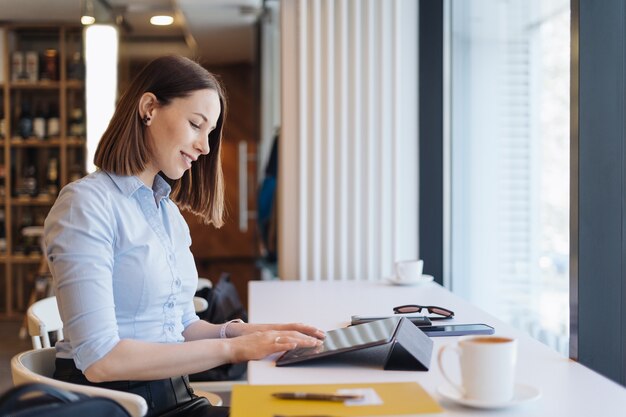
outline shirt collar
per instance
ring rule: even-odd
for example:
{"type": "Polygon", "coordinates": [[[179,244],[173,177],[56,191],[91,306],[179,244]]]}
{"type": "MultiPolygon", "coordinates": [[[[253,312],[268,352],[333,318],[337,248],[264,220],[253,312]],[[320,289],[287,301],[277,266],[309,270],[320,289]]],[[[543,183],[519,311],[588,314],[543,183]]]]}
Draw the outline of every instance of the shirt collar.
{"type": "MultiPolygon", "coordinates": [[[[143,187],[148,188],[137,176],[129,176],[119,175],[108,172],[106,172],[124,195],[130,197],[138,190],[143,187]]],[[[169,197],[171,190],[170,185],[160,175],[156,175],[154,180],[152,189],[156,202],[159,203],[161,199],[169,197]]]]}
{"type": "Polygon", "coordinates": [[[170,194],[171,190],[171,186],[167,182],[161,175],[156,175],[153,184],[153,190],[155,198],[157,204],[162,200],[160,199],[168,198],[170,194]]]}

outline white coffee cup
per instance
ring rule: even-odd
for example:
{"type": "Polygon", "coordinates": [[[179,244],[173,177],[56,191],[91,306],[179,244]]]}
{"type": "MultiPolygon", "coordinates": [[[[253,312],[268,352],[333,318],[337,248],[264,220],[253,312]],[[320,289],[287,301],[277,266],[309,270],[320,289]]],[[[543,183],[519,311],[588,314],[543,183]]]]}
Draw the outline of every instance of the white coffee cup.
{"type": "Polygon", "coordinates": [[[424,262],[423,260],[406,260],[404,261],[399,261],[395,263],[395,271],[396,275],[395,279],[399,281],[408,282],[414,281],[419,279],[422,277],[424,262]]]}
{"type": "Polygon", "coordinates": [[[438,355],[439,366],[445,379],[466,399],[495,403],[505,402],[513,399],[515,371],[517,355],[517,341],[512,338],[497,336],[468,336],[460,338],[458,345],[446,345],[441,348],[438,355]],[[446,350],[457,353],[459,359],[461,374],[461,384],[456,383],[448,374],[444,366],[443,355],[446,350]]]}

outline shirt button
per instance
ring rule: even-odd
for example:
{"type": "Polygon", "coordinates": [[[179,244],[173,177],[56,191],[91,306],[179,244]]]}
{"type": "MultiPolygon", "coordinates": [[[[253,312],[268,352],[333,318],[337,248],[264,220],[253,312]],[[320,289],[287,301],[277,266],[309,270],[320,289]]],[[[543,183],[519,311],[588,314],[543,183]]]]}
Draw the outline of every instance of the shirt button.
{"type": "Polygon", "coordinates": [[[174,303],[171,301],[166,303],[166,308],[171,309],[174,307],[174,303]]]}
{"type": "Polygon", "coordinates": [[[178,288],[180,287],[182,283],[180,279],[181,278],[176,278],[176,280],[174,282],[175,286],[178,288]]]}
{"type": "Polygon", "coordinates": [[[174,331],[174,325],[172,323],[168,323],[166,326],[166,330],[171,333],[175,332],[174,331]]]}

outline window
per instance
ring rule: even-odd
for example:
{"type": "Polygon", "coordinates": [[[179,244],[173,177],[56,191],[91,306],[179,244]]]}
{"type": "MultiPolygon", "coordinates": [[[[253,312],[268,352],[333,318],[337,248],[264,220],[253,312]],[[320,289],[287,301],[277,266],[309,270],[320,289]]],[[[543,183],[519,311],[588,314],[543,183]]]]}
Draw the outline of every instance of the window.
{"type": "Polygon", "coordinates": [[[569,114],[570,8],[568,0],[449,0],[448,7],[450,34],[447,52],[449,61],[449,108],[450,131],[449,143],[450,179],[450,254],[451,288],[454,292],[559,351],[567,355],[569,320],[569,114]]]}

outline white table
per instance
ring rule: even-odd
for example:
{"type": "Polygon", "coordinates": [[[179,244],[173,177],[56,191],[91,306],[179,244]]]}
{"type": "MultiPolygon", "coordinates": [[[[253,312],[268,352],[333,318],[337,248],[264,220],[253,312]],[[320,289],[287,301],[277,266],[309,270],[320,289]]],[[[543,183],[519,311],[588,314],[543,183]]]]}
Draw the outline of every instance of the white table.
{"type": "Polygon", "coordinates": [[[252,384],[296,384],[329,383],[390,382],[417,381],[445,408],[444,416],[479,415],[533,416],[571,417],[626,416],[626,389],[589,369],[571,360],[461,299],[435,283],[411,287],[398,287],[379,282],[250,281],[249,286],[249,316],[251,322],[261,323],[298,321],[311,324],[325,330],[346,326],[353,314],[390,314],[394,306],[406,304],[436,305],[452,309],[455,313],[455,319],[446,323],[485,323],[495,327],[497,335],[514,336],[519,339],[517,382],[535,386],[541,390],[543,397],[534,402],[507,409],[490,411],[469,409],[446,400],[438,394],[437,387],[445,383],[437,365],[436,354],[443,344],[454,343],[458,337],[435,337],[431,367],[428,372],[406,371],[387,371],[354,365],[320,364],[312,366],[274,367],[273,357],[248,363],[248,381],[252,384]]]}

